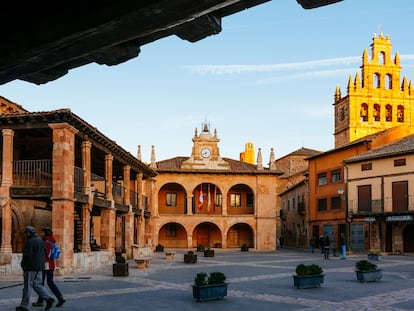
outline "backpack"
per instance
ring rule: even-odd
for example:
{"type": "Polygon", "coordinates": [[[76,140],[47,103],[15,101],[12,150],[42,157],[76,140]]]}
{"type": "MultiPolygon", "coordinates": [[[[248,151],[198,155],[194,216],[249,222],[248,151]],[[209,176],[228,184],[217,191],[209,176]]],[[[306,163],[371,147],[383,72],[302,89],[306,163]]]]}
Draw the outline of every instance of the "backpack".
{"type": "Polygon", "coordinates": [[[49,256],[50,259],[55,260],[59,258],[60,254],[61,251],[59,247],[56,243],[57,242],[48,242],[52,245],[49,256]]]}

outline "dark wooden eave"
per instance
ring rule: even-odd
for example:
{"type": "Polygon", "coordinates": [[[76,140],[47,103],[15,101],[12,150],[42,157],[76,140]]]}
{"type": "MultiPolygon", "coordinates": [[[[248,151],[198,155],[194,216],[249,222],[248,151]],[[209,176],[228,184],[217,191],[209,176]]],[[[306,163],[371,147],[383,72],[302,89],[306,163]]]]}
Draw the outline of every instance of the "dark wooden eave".
{"type": "MultiPolygon", "coordinates": [[[[261,4],[271,0],[125,0],[55,1],[45,0],[43,1],[1,1],[0,6],[2,17],[0,21],[0,37],[1,41],[0,58],[0,85],[18,79],[37,84],[43,84],[65,75],[71,69],[95,62],[109,66],[116,65],[138,56],[142,46],[168,36],[175,35],[192,43],[211,35],[218,34],[221,30],[221,21],[224,17],[261,4]]],[[[296,0],[302,7],[308,9],[337,2],[342,0],[296,0]]]]}

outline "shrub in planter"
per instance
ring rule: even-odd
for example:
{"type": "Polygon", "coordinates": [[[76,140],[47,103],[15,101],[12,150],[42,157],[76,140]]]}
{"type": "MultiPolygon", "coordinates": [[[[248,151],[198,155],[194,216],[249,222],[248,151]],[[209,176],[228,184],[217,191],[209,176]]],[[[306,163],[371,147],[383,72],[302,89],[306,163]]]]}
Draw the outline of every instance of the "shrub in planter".
{"type": "Polygon", "coordinates": [[[193,288],[193,298],[197,301],[204,301],[216,299],[223,299],[227,294],[227,289],[228,283],[225,283],[226,277],[223,272],[212,272],[208,274],[204,272],[199,272],[201,273],[197,273],[192,286],[193,288]]]}
{"type": "Polygon", "coordinates": [[[197,261],[197,254],[193,254],[195,253],[193,251],[189,251],[185,254],[184,255],[184,262],[187,263],[196,263],[197,261]]]}
{"type": "Polygon", "coordinates": [[[164,250],[164,246],[161,244],[159,244],[157,245],[155,250],[157,251],[155,252],[163,252],[164,250]]]}
{"type": "Polygon", "coordinates": [[[319,265],[313,264],[309,265],[299,264],[296,268],[296,275],[293,275],[294,282],[294,286],[298,288],[305,288],[320,287],[320,285],[324,280],[323,269],[319,265]]]}
{"type": "Polygon", "coordinates": [[[197,247],[197,251],[200,252],[204,252],[205,248],[203,245],[199,244],[197,247]]]}
{"type": "Polygon", "coordinates": [[[241,247],[241,251],[248,251],[249,249],[248,245],[247,244],[243,244],[241,247]]]}
{"type": "Polygon", "coordinates": [[[125,257],[124,257],[121,255],[116,255],[115,259],[116,263],[113,264],[113,276],[129,276],[129,267],[127,262],[126,261],[125,257]]]}
{"type": "Polygon", "coordinates": [[[360,260],[355,264],[357,280],[364,283],[367,282],[374,282],[380,280],[382,277],[382,269],[378,269],[376,264],[366,260],[360,260]]]}
{"type": "Polygon", "coordinates": [[[214,257],[215,254],[214,249],[208,248],[204,250],[204,257],[214,257]]]}

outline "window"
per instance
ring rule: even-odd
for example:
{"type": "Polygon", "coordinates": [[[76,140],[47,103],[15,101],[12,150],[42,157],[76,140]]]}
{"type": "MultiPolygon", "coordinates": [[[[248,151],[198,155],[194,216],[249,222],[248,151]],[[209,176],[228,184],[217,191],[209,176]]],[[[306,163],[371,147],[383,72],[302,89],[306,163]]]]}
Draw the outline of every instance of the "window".
{"type": "Polygon", "coordinates": [[[392,122],[392,106],[389,104],[387,104],[385,108],[386,108],[386,112],[385,119],[387,122],[392,122]]]}
{"type": "Polygon", "coordinates": [[[361,122],[367,122],[368,120],[368,105],[365,103],[364,102],[361,106],[360,116],[361,122]]]}
{"type": "Polygon", "coordinates": [[[233,207],[240,207],[241,205],[241,194],[237,194],[233,193],[234,194],[230,194],[230,206],[233,207]]]}
{"type": "Polygon", "coordinates": [[[166,236],[169,237],[176,237],[177,235],[177,225],[175,224],[167,224],[166,227],[166,236]]]}
{"type": "Polygon", "coordinates": [[[176,206],[176,198],[177,194],[176,193],[168,192],[166,194],[166,206],[176,206]]]}
{"type": "Polygon", "coordinates": [[[400,166],[405,166],[406,164],[406,159],[404,158],[400,158],[402,159],[395,159],[394,161],[394,165],[395,167],[400,166]]]}
{"type": "Polygon", "coordinates": [[[373,117],[373,121],[380,121],[380,105],[376,104],[374,104],[373,117]]]}
{"type": "Polygon", "coordinates": [[[214,205],[221,207],[222,205],[222,194],[220,193],[221,194],[216,194],[216,204],[214,205]]]}
{"type": "Polygon", "coordinates": [[[292,210],[295,210],[296,208],[296,199],[294,198],[292,198],[292,210]]]}
{"type": "Polygon", "coordinates": [[[246,196],[246,206],[249,207],[254,207],[254,195],[251,193],[247,193],[246,196]]]}
{"type": "Polygon", "coordinates": [[[379,73],[374,73],[373,76],[373,87],[376,88],[381,88],[381,77],[379,73]]]}
{"type": "Polygon", "coordinates": [[[342,205],[341,207],[341,197],[339,196],[335,196],[331,198],[331,208],[332,210],[341,209],[342,205]]]}
{"type": "Polygon", "coordinates": [[[327,199],[325,198],[321,199],[318,199],[318,211],[326,211],[327,209],[327,199]]]}
{"type": "Polygon", "coordinates": [[[287,210],[290,211],[290,201],[288,198],[287,203],[287,210]]]}
{"type": "Polygon", "coordinates": [[[321,185],[326,185],[327,183],[327,174],[325,173],[321,173],[319,174],[318,175],[318,183],[319,187],[321,185]]]}
{"type": "Polygon", "coordinates": [[[397,109],[397,122],[402,122],[400,123],[404,122],[404,107],[401,105],[399,105],[397,109]]]}
{"type": "Polygon", "coordinates": [[[337,183],[341,181],[341,170],[339,169],[337,170],[331,171],[331,182],[333,183],[337,183]]]}
{"type": "Polygon", "coordinates": [[[391,74],[387,74],[385,77],[386,79],[385,83],[385,87],[388,89],[392,89],[392,76],[391,74]]]}
{"type": "Polygon", "coordinates": [[[372,163],[363,163],[365,164],[361,164],[361,171],[373,170],[372,169],[372,163]]]}
{"type": "Polygon", "coordinates": [[[358,212],[371,212],[372,200],[371,193],[372,195],[371,186],[372,185],[362,185],[357,187],[358,193],[358,212]]]}

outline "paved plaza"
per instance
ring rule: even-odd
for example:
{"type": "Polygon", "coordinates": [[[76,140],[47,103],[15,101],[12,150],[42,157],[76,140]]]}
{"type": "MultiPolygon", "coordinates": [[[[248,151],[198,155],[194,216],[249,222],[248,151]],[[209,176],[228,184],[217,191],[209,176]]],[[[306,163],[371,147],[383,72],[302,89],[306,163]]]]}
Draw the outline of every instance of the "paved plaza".
{"type": "MultiPolygon", "coordinates": [[[[134,261],[129,261],[129,277],[112,277],[112,266],[90,273],[76,275],[57,277],[57,283],[64,294],[66,301],[63,307],[50,310],[102,310],[106,311],[151,310],[213,310],[217,311],[226,310],[258,310],[262,311],[275,310],[388,310],[414,310],[414,256],[383,256],[381,261],[376,262],[383,271],[382,281],[371,283],[359,283],[356,279],[354,267],[356,261],[366,259],[366,255],[360,254],[349,255],[345,261],[335,256],[326,261],[318,250],[313,253],[303,250],[282,249],[275,252],[268,252],[229,250],[215,249],[215,257],[203,257],[203,253],[198,253],[198,262],[194,264],[187,264],[183,262],[184,251],[177,249],[174,260],[166,260],[164,253],[155,252],[149,269],[136,269],[134,261]],[[191,285],[196,273],[218,271],[225,272],[229,283],[228,296],[221,300],[202,302],[193,302],[191,285]],[[322,266],[325,276],[325,281],[320,288],[304,289],[296,289],[293,285],[292,275],[298,263],[310,264],[315,263],[322,266]]],[[[20,277],[6,277],[2,276],[0,280],[0,311],[14,311],[20,301],[22,290],[22,282],[20,277]]],[[[44,308],[30,306],[29,310],[44,310],[44,308]]],[[[34,293],[31,301],[35,301],[34,293]]]]}

